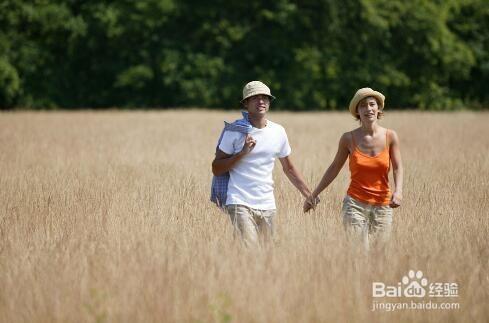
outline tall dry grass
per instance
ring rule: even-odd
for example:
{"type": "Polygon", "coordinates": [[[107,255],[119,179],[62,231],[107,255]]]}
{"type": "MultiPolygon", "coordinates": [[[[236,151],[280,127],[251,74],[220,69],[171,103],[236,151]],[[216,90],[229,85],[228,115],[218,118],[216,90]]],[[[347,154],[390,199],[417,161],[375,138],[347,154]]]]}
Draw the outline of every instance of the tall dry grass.
{"type": "MultiPolygon", "coordinates": [[[[402,207],[395,211],[393,236],[385,249],[362,255],[347,248],[339,211],[348,183],[348,172],[345,168],[336,180],[322,195],[322,202],[315,212],[305,215],[301,212],[302,198],[287,180],[278,164],[275,170],[277,209],[275,243],[259,250],[244,249],[233,239],[231,226],[226,217],[208,201],[211,176],[210,165],[222,121],[238,118],[239,112],[170,111],[154,112],[0,113],[0,319],[4,322],[213,322],[360,322],[375,321],[486,322],[489,318],[488,234],[489,150],[489,113],[435,113],[387,112],[383,125],[396,129],[399,134],[405,171],[404,199],[402,207]],[[458,283],[460,297],[446,300],[460,302],[459,310],[405,310],[390,312],[372,312],[372,281],[396,284],[409,269],[422,270],[430,281],[458,283]]],[[[292,158],[311,186],[317,183],[334,156],[340,134],[357,126],[347,113],[316,113],[300,114],[271,112],[269,118],[285,126],[293,149],[292,158]]]]}

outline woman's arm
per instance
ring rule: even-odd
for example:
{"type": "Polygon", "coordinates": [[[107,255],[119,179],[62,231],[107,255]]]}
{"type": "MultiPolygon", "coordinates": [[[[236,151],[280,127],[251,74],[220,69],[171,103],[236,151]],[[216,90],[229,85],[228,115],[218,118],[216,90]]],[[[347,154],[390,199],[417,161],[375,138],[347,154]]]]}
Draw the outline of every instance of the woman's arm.
{"type": "Polygon", "coordinates": [[[337,153],[333,161],[324,174],[321,180],[310,196],[305,202],[303,208],[304,212],[308,212],[310,209],[316,207],[314,202],[320,193],[330,185],[330,184],[336,177],[342,168],[349,155],[349,133],[344,133],[340,139],[337,153]]]}
{"type": "Polygon", "coordinates": [[[394,181],[395,185],[394,191],[391,199],[390,206],[393,208],[399,207],[401,203],[402,199],[403,174],[403,169],[401,157],[399,139],[396,132],[392,130],[389,131],[390,137],[390,156],[392,164],[394,181]]]}

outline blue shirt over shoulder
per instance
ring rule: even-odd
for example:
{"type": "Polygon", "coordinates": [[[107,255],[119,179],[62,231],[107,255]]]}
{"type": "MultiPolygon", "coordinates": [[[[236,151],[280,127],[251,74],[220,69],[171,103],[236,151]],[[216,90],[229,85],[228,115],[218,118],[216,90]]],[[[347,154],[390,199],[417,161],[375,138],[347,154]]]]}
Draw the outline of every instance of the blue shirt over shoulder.
{"type": "MultiPolygon", "coordinates": [[[[226,202],[229,179],[230,177],[229,172],[227,172],[222,175],[218,176],[213,176],[211,188],[211,195],[210,200],[215,203],[219,207],[224,207],[226,202]]],[[[237,120],[232,123],[224,122],[225,125],[217,142],[216,152],[220,144],[225,131],[232,131],[239,132],[243,134],[247,134],[251,132],[252,128],[253,128],[249,121],[248,116],[248,112],[242,111],[243,118],[237,120]]]]}

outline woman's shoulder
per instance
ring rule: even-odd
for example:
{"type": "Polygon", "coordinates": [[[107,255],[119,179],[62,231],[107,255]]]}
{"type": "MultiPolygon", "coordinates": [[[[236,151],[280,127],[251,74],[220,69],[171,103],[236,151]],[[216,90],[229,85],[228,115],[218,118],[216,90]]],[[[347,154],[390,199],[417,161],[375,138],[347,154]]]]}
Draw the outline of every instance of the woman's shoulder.
{"type": "Polygon", "coordinates": [[[348,131],[343,133],[340,138],[340,141],[347,140],[351,140],[351,138],[353,134],[353,129],[352,131],[348,131]]]}
{"type": "Polygon", "coordinates": [[[399,141],[398,136],[395,130],[387,128],[385,128],[387,140],[388,140],[389,144],[396,143],[399,141]]]}
{"type": "Polygon", "coordinates": [[[341,138],[345,140],[349,140],[347,141],[350,142],[352,141],[354,136],[358,136],[358,133],[361,132],[361,127],[357,127],[359,128],[356,128],[344,133],[343,134],[341,138]]]}
{"type": "Polygon", "coordinates": [[[344,132],[340,138],[339,143],[341,144],[339,145],[344,145],[348,147],[350,146],[353,141],[353,137],[354,133],[357,129],[352,130],[347,132],[344,132]]]}

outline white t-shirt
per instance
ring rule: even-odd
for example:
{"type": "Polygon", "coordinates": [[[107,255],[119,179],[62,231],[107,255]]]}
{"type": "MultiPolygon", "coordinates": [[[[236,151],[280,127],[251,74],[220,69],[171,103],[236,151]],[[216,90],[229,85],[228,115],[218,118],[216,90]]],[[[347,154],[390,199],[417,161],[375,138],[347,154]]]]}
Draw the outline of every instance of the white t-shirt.
{"type": "MultiPolygon", "coordinates": [[[[285,130],[281,125],[267,120],[267,126],[261,129],[253,128],[250,134],[256,141],[256,145],[251,152],[243,157],[230,171],[230,178],[228,186],[226,205],[235,204],[244,205],[255,209],[266,210],[272,210],[276,208],[273,190],[274,181],[273,183],[272,173],[276,157],[281,158],[288,156],[291,152],[291,150],[285,130]]],[[[219,149],[225,153],[232,155],[241,151],[243,147],[246,135],[238,132],[230,131],[225,131],[220,144],[219,149]]]]}

